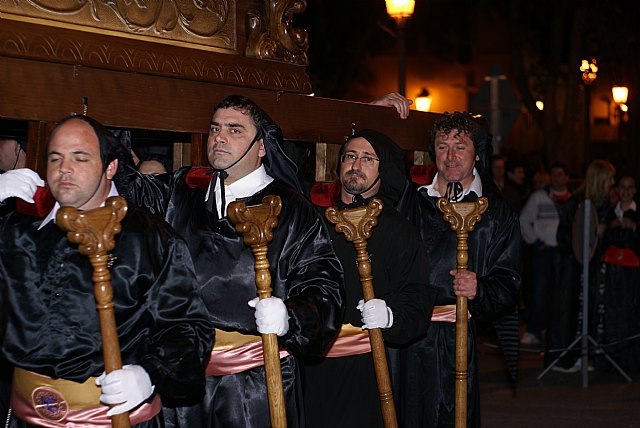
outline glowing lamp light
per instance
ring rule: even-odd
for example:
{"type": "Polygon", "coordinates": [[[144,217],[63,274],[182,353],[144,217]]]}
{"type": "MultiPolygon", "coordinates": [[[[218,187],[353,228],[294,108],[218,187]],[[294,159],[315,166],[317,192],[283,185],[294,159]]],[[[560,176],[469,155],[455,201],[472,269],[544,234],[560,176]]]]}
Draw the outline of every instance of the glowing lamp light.
{"type": "Polygon", "coordinates": [[[626,104],[628,97],[628,87],[620,86],[615,86],[613,87],[612,88],[612,93],[614,102],[620,106],[626,104]]]}
{"type": "Polygon", "coordinates": [[[544,109],[544,102],[541,100],[536,100],[535,104],[537,108],[541,111],[544,109]]]}
{"type": "Polygon", "coordinates": [[[402,21],[408,18],[413,14],[415,6],[415,0],[386,0],[386,7],[388,15],[392,17],[395,21],[402,21]]]}
{"type": "Polygon", "coordinates": [[[418,95],[415,100],[416,104],[416,109],[420,111],[428,112],[431,106],[432,98],[430,94],[426,88],[422,88],[422,91],[418,95]]]}
{"type": "Polygon", "coordinates": [[[597,66],[597,62],[595,58],[588,59],[583,59],[581,62],[580,71],[582,72],[582,76],[583,82],[587,85],[591,84],[597,77],[598,68],[597,66]]]}

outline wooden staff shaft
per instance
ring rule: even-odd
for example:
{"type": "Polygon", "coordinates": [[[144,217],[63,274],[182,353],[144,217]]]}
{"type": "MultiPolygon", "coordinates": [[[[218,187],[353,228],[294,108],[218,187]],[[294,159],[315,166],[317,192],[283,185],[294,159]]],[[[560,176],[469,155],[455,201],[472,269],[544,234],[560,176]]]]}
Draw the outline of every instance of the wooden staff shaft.
{"type": "MultiPolygon", "coordinates": [[[[96,307],[98,311],[103,348],[103,355],[105,370],[108,373],[122,368],[122,362],[115,318],[112,287],[110,281],[111,277],[107,265],[107,254],[97,254],[89,257],[94,270],[93,272],[94,292],[96,300],[96,307]]],[[[128,412],[111,416],[113,428],[131,428],[130,420],[128,412]]]]}
{"type": "MultiPolygon", "coordinates": [[[[456,362],[455,385],[455,424],[456,428],[462,428],[467,426],[467,401],[468,367],[467,351],[468,345],[468,302],[466,297],[462,296],[458,296],[456,300],[456,362]]],[[[467,232],[460,229],[457,233],[457,252],[456,256],[458,272],[467,271],[468,257],[467,232]]]]}
{"type": "MultiPolygon", "coordinates": [[[[276,334],[262,334],[262,338],[269,407],[270,411],[271,424],[275,428],[287,427],[287,423],[283,389],[279,351],[279,347],[276,334]]],[[[261,300],[270,297],[272,292],[268,258],[267,257],[267,244],[260,244],[251,246],[255,258],[254,265],[256,276],[256,282],[258,295],[261,300]]]]}
{"type": "MultiPolygon", "coordinates": [[[[368,329],[374,363],[374,367],[384,425],[387,428],[397,428],[398,426],[396,413],[388,367],[385,347],[381,328],[368,329]]],[[[358,263],[358,270],[363,293],[364,300],[368,301],[375,298],[372,280],[370,259],[366,246],[366,239],[354,241],[353,243],[356,249],[356,256],[358,263]]]]}

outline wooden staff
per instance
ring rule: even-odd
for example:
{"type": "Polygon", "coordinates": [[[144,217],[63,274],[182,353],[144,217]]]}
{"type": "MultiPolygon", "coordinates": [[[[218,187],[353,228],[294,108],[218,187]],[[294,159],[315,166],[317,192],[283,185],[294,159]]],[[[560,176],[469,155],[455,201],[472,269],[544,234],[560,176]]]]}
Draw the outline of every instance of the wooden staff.
{"type": "MultiPolygon", "coordinates": [[[[365,206],[351,209],[339,210],[335,207],[328,207],[325,213],[326,218],[335,225],[336,231],[345,235],[345,239],[353,243],[356,251],[356,258],[364,300],[368,301],[375,298],[372,278],[370,257],[367,251],[367,239],[371,237],[371,229],[378,224],[377,218],[382,210],[383,204],[380,199],[374,198],[365,206]]],[[[374,364],[375,372],[384,424],[387,428],[394,428],[398,426],[389,373],[388,368],[385,348],[381,328],[368,329],[374,364]]]]}
{"type": "MultiPolygon", "coordinates": [[[[248,207],[242,202],[238,201],[231,202],[228,207],[228,216],[236,226],[236,231],[244,236],[244,243],[251,247],[255,259],[254,265],[257,290],[257,294],[260,300],[271,297],[271,278],[269,268],[269,262],[267,258],[267,244],[273,238],[272,229],[278,225],[277,218],[282,208],[281,199],[277,196],[266,196],[260,205],[248,207]]],[[[286,427],[287,423],[278,343],[276,334],[262,334],[262,338],[266,377],[271,423],[274,428],[286,427]]]]}
{"type": "MultiPolygon", "coordinates": [[[[122,368],[122,362],[114,312],[113,293],[108,266],[109,260],[107,253],[115,247],[114,235],[121,232],[120,221],[126,216],[127,204],[125,199],[119,196],[115,196],[107,199],[104,207],[82,212],[72,207],[61,207],[56,216],[56,223],[62,230],[66,231],[68,240],[73,243],[79,244],[78,252],[89,257],[93,270],[94,293],[98,312],[103,349],[104,364],[106,373],[122,368]]],[[[112,416],[112,426],[116,428],[130,428],[129,414],[126,412],[112,416]]]]}
{"type": "MultiPolygon", "coordinates": [[[[481,216],[488,207],[488,199],[480,196],[475,202],[465,202],[451,203],[445,198],[439,198],[436,203],[437,208],[443,213],[444,220],[450,223],[452,230],[456,232],[457,240],[457,250],[456,259],[458,272],[466,271],[468,263],[468,247],[467,243],[468,233],[474,229],[476,223],[481,220],[481,216]]],[[[467,298],[459,295],[456,300],[456,347],[455,400],[455,428],[462,428],[467,426],[467,380],[468,376],[467,365],[467,351],[468,319],[467,298]]]]}

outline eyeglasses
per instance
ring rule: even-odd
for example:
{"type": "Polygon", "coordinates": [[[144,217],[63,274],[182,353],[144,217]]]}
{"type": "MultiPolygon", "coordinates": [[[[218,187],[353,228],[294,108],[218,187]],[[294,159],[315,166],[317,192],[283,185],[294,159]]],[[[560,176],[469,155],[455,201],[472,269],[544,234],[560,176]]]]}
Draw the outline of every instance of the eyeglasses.
{"type": "Polygon", "coordinates": [[[379,159],[368,155],[361,156],[359,157],[353,153],[348,153],[341,155],[341,163],[354,164],[359,158],[361,165],[366,166],[373,166],[374,162],[379,161],[379,159]]]}

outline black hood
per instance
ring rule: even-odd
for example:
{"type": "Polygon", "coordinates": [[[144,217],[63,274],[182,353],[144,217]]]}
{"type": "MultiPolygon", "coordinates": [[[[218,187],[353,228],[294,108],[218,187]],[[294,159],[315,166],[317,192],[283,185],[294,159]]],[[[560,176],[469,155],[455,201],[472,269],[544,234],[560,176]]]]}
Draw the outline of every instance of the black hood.
{"type": "Polygon", "coordinates": [[[262,162],[268,175],[281,181],[300,192],[304,191],[297,175],[297,166],[285,152],[282,146],[283,142],[283,135],[279,126],[264,112],[264,116],[258,125],[258,132],[261,132],[266,152],[266,155],[262,158],[262,162]]]}
{"type": "MultiPolygon", "coordinates": [[[[348,141],[358,137],[363,138],[369,142],[375,151],[377,156],[380,160],[378,169],[381,183],[379,190],[376,196],[383,200],[384,203],[390,206],[394,206],[398,201],[402,195],[407,181],[407,177],[405,161],[405,152],[392,140],[386,135],[370,129],[364,129],[349,137],[348,141]]],[[[339,177],[340,175],[340,162],[338,162],[337,171],[339,177]]]]}

